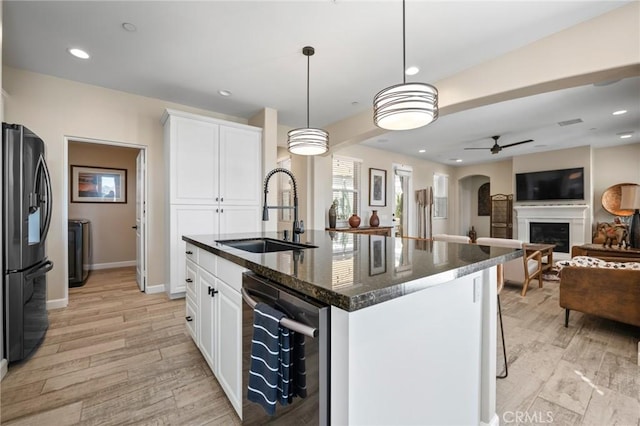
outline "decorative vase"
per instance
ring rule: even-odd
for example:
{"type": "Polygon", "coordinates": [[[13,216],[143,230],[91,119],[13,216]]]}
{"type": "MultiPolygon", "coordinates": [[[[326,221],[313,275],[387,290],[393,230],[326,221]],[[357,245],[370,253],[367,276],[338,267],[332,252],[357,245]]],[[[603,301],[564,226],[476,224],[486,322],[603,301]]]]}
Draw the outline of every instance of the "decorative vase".
{"type": "Polygon", "coordinates": [[[369,223],[371,227],[378,227],[380,223],[379,218],[377,214],[377,210],[373,210],[370,219],[369,223]]]}
{"type": "Polygon", "coordinates": [[[336,206],[334,202],[329,209],[328,215],[329,217],[329,228],[331,229],[335,229],[336,227],[336,206]]]}
{"type": "Polygon", "coordinates": [[[472,243],[476,243],[477,233],[475,230],[473,225],[471,229],[468,234],[468,235],[470,238],[472,243]]]}
{"type": "Polygon", "coordinates": [[[360,224],[361,220],[359,216],[355,214],[353,214],[349,219],[349,225],[353,228],[357,228],[360,224]]]}

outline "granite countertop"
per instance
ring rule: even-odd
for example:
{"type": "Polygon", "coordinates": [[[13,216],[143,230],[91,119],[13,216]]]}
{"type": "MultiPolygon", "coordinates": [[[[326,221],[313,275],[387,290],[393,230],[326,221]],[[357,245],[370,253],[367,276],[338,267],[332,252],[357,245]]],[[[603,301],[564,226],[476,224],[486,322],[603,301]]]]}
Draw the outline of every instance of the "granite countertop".
{"type": "Polygon", "coordinates": [[[253,253],[223,245],[215,240],[225,240],[264,237],[282,239],[282,233],[270,232],[243,234],[196,235],[183,236],[183,240],[252,271],[297,292],[329,305],[333,305],[347,311],[354,311],[410,293],[451,281],[457,278],[522,256],[522,250],[506,248],[462,244],[319,230],[311,230],[301,235],[301,242],[315,245],[319,247],[304,250],[267,253],[253,253]]]}

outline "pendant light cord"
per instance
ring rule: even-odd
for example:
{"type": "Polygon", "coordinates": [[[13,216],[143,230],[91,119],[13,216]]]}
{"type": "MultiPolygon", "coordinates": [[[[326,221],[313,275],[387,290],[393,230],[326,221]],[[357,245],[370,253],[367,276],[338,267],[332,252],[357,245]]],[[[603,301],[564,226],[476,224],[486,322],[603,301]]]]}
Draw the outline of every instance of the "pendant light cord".
{"type": "Polygon", "coordinates": [[[309,99],[309,93],[310,69],[310,56],[307,56],[307,62],[308,60],[307,67],[307,128],[309,128],[309,104],[310,106],[309,99]]]}
{"type": "Polygon", "coordinates": [[[405,0],[403,0],[402,7],[402,11],[403,17],[402,21],[403,31],[403,69],[402,73],[403,77],[403,84],[406,84],[406,56],[405,25],[405,0]]]}

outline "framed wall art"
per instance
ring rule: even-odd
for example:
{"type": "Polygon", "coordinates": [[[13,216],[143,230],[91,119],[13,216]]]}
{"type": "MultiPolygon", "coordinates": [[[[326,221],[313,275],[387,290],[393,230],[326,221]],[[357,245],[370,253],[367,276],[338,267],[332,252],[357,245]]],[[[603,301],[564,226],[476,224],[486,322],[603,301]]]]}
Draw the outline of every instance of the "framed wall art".
{"type": "Polygon", "coordinates": [[[372,276],[385,273],[387,269],[386,260],[386,236],[374,235],[370,235],[369,256],[369,275],[372,276]]]}
{"type": "Polygon", "coordinates": [[[369,205],[371,206],[386,207],[386,183],[387,179],[386,177],[387,173],[386,170],[377,169],[373,168],[369,168],[369,205]]]}
{"type": "Polygon", "coordinates": [[[71,165],[71,202],[76,203],[126,203],[126,181],[127,169],[119,169],[85,166],[79,166],[71,165]]]}

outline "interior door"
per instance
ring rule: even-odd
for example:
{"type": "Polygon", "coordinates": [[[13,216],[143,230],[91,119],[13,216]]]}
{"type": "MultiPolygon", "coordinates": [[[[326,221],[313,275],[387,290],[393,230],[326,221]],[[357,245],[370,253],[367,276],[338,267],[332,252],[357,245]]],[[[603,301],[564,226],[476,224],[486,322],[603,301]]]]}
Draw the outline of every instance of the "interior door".
{"type": "Polygon", "coordinates": [[[136,280],[140,291],[145,291],[146,274],[145,261],[145,244],[146,222],[145,199],[145,160],[145,150],[140,150],[137,156],[136,163],[136,250],[136,280]]]}

